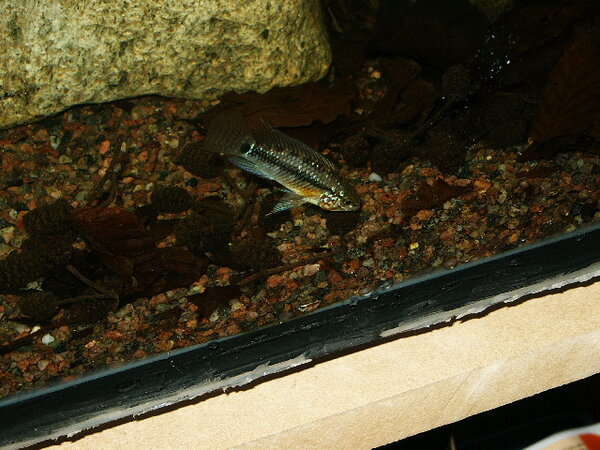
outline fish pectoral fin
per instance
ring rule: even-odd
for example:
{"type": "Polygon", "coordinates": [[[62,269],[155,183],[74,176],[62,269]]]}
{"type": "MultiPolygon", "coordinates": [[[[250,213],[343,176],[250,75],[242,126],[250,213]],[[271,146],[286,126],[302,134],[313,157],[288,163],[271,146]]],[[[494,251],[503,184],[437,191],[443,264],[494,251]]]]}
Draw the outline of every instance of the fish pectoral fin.
{"type": "Polygon", "coordinates": [[[253,162],[241,156],[234,156],[229,158],[229,161],[238,167],[246,171],[266,179],[274,179],[271,175],[265,172],[257,165],[253,162]]]}
{"type": "Polygon", "coordinates": [[[297,194],[292,192],[284,195],[281,199],[274,207],[271,212],[266,215],[270,215],[296,207],[301,205],[307,202],[305,198],[297,194]]]}

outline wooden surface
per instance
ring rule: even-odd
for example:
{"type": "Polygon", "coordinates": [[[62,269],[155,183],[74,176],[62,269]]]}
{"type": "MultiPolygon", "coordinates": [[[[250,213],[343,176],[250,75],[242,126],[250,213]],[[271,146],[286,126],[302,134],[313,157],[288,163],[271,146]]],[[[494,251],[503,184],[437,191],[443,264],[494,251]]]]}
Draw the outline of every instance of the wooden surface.
{"type": "Polygon", "coordinates": [[[533,299],[515,306],[501,308],[485,316],[359,351],[257,384],[251,388],[217,396],[165,413],[115,426],[71,442],[62,443],[61,447],[73,449],[153,448],[255,448],[259,449],[280,448],[371,448],[428,430],[600,372],[600,282],[591,285],[533,299]]]}

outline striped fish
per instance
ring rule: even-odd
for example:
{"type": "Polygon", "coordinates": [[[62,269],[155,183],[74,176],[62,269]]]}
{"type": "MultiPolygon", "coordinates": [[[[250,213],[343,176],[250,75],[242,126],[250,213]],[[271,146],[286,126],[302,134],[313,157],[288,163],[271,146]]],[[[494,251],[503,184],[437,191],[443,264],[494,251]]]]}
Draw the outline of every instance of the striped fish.
{"type": "Polygon", "coordinates": [[[287,192],[269,214],[289,209],[308,202],[326,210],[337,211],[352,211],[360,208],[360,200],[354,186],[341,177],[333,162],[312,148],[274,128],[263,121],[254,134],[240,117],[225,114],[218,117],[210,124],[204,146],[206,151],[228,154],[231,162],[245,171],[280,183],[287,192]]]}

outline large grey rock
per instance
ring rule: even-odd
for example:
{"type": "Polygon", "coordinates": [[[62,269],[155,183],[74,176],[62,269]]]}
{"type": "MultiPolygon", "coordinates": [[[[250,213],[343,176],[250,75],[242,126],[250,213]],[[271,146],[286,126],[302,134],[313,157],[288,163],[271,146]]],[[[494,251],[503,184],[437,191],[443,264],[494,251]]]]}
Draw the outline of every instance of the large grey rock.
{"type": "Polygon", "coordinates": [[[318,8],[318,0],[163,0],[141,1],[117,0],[0,0],[0,127],[8,127],[53,114],[78,103],[101,102],[147,94],[192,98],[213,99],[224,92],[253,90],[263,92],[275,86],[297,84],[322,77],[330,64],[330,50],[318,8]]]}

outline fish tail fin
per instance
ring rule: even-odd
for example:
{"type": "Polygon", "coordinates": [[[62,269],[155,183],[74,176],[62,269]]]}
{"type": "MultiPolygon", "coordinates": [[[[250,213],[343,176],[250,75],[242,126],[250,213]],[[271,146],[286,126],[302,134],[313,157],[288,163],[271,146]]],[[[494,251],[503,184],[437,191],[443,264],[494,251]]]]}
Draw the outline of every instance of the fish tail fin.
{"type": "Polygon", "coordinates": [[[222,153],[230,155],[242,155],[247,150],[249,146],[255,143],[254,137],[250,129],[245,123],[241,117],[230,113],[225,113],[216,117],[209,125],[207,135],[203,145],[204,150],[209,152],[222,153]]]}

